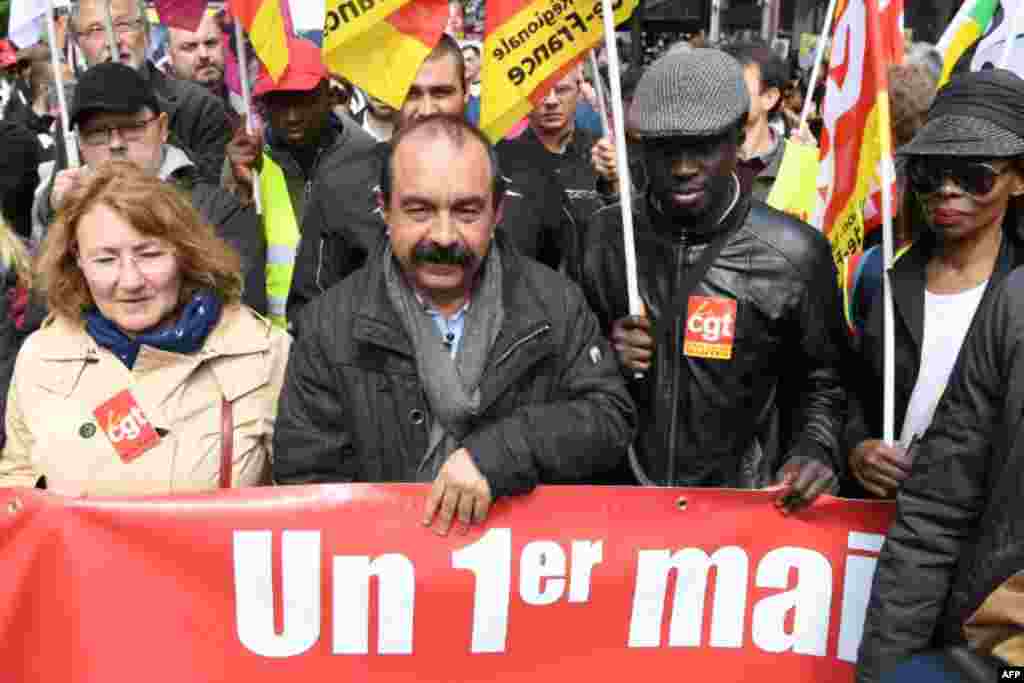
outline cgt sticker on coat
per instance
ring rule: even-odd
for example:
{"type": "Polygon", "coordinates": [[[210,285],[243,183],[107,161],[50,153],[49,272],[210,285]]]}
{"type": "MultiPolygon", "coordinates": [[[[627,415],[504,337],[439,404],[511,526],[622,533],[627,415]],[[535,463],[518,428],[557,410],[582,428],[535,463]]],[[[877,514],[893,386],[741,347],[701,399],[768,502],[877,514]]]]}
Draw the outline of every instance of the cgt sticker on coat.
{"type": "Polygon", "coordinates": [[[123,390],[95,409],[94,414],[98,423],[118,453],[124,463],[128,463],[160,442],[160,436],[144,414],[129,390],[123,390]]]}
{"type": "Polygon", "coordinates": [[[726,360],[732,357],[736,325],[737,305],[735,300],[726,298],[691,296],[688,301],[688,306],[684,346],[684,354],[691,357],[726,360]]]}

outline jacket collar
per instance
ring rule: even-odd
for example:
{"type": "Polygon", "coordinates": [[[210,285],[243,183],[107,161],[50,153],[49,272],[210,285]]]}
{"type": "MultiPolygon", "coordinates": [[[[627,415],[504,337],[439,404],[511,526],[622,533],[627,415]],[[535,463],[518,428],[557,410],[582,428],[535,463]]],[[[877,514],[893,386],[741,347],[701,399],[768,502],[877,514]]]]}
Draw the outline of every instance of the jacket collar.
{"type": "MultiPolygon", "coordinates": [[[[527,278],[523,277],[523,257],[498,233],[492,246],[502,249],[504,322],[490,354],[492,362],[503,359],[510,350],[524,338],[551,326],[549,317],[537,293],[529,286],[527,278]]],[[[367,287],[363,294],[363,301],[355,307],[354,339],[359,343],[384,348],[407,357],[416,357],[411,342],[387,295],[385,276],[389,251],[386,242],[382,242],[374,253],[368,266],[367,287]]]]}

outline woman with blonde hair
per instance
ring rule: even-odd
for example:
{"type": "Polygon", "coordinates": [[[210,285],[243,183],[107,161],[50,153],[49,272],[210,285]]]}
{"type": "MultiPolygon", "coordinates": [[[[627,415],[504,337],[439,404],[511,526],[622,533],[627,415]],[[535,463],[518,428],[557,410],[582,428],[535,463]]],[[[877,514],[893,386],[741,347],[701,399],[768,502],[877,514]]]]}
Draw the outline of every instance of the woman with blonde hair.
{"type": "Polygon", "coordinates": [[[102,165],[68,200],[45,240],[37,265],[51,315],[39,331],[29,337],[17,358],[6,417],[8,442],[0,458],[0,486],[34,486],[42,476],[50,490],[70,495],[129,495],[204,490],[235,485],[256,485],[266,481],[277,405],[290,339],[240,303],[242,284],[239,258],[174,188],[122,161],[102,165]]]}
{"type": "MultiPolygon", "coordinates": [[[[25,245],[0,214],[0,416],[5,415],[7,394],[10,383],[16,356],[25,336],[22,323],[28,301],[28,292],[32,276],[30,256],[25,245]]],[[[6,442],[6,433],[0,426],[0,452],[6,442]]]]}

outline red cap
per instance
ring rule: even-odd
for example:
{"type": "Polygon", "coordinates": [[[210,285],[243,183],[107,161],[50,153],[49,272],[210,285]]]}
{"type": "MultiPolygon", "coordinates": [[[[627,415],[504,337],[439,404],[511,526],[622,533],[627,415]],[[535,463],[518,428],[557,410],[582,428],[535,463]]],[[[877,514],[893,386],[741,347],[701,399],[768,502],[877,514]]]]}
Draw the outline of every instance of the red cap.
{"type": "Polygon", "coordinates": [[[328,78],[328,72],[323,62],[320,48],[308,40],[293,38],[288,42],[289,61],[286,69],[280,80],[276,84],[263,67],[256,82],[252,97],[260,97],[271,92],[286,91],[311,91],[323,80],[328,78]]]}
{"type": "Polygon", "coordinates": [[[17,61],[17,57],[16,52],[11,42],[7,39],[2,39],[0,42],[0,69],[4,69],[14,65],[17,61]]]}

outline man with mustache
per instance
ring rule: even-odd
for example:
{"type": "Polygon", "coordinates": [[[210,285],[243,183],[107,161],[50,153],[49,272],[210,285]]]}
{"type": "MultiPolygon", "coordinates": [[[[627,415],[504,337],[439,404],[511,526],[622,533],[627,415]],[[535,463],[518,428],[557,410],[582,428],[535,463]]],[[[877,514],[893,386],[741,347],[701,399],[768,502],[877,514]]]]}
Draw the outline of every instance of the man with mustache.
{"type": "MultiPolygon", "coordinates": [[[[379,142],[368,157],[369,163],[336,168],[313,186],[302,227],[303,238],[296,260],[295,279],[290,291],[287,309],[292,324],[301,308],[363,265],[376,244],[383,238],[386,227],[381,219],[377,198],[380,171],[391,151],[391,142],[379,142]]],[[[542,167],[521,165],[503,166],[507,187],[500,229],[505,232],[522,253],[556,269],[563,261],[566,249],[567,224],[556,179],[542,167]]],[[[462,51],[451,36],[444,35],[422,63],[395,117],[394,128],[400,130],[431,114],[464,115],[468,97],[462,51]]],[[[303,332],[294,323],[291,328],[296,337],[303,332]]]]}
{"type": "Polygon", "coordinates": [[[483,522],[494,499],[528,492],[541,483],[584,482],[618,465],[632,436],[636,414],[613,355],[579,289],[555,272],[521,255],[503,233],[494,234],[506,188],[488,140],[460,116],[437,114],[422,119],[399,131],[380,178],[380,200],[388,232],[362,268],[301,310],[299,324],[302,330],[289,360],[274,437],[274,478],[279,483],[432,481],[420,521],[444,535],[456,518],[461,529],[483,522]]]}
{"type": "Polygon", "coordinates": [[[818,231],[743,194],[735,171],[750,103],[741,65],[719,50],[696,49],[668,54],[653,64],[640,80],[633,100],[631,128],[642,140],[648,187],[634,205],[639,286],[645,315],[629,315],[619,206],[605,208],[595,215],[584,266],[584,290],[610,337],[641,413],[641,427],[631,464],[638,481],[645,484],[747,488],[780,486],[774,501],[786,513],[809,504],[820,494],[834,490],[841,470],[838,440],[846,400],[840,370],[848,347],[830,245],[818,231]]]}

